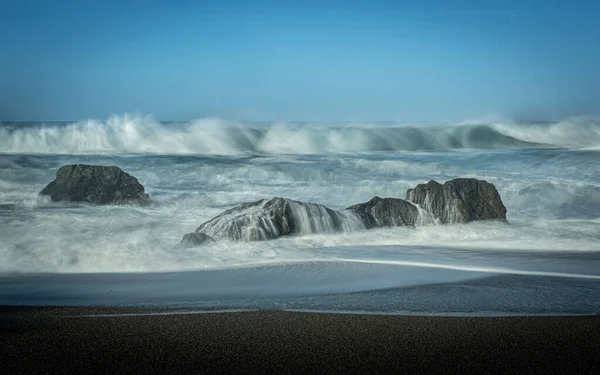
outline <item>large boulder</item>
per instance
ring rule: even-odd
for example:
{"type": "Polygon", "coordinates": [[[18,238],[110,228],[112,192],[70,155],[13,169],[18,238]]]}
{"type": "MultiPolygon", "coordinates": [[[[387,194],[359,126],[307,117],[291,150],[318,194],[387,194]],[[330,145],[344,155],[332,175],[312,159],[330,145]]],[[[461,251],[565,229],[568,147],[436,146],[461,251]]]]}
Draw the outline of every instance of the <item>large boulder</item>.
{"type": "Polygon", "coordinates": [[[506,210],[494,185],[482,180],[470,179],[455,179],[442,185],[434,181],[420,185],[407,191],[407,200],[375,197],[366,202],[353,205],[344,210],[337,211],[316,203],[305,203],[283,198],[276,198],[241,204],[200,225],[195,232],[186,234],[179,244],[184,247],[196,246],[217,240],[252,241],[267,240],[287,236],[323,233],[346,232],[385,227],[406,226],[420,226],[437,223],[464,223],[476,220],[506,220],[506,210]]]}
{"type": "Polygon", "coordinates": [[[211,239],[218,240],[226,239],[238,241],[256,241],[274,239],[282,236],[286,236],[361,230],[367,229],[360,213],[350,210],[336,211],[319,204],[300,202],[288,199],[276,198],[241,204],[220,214],[211,220],[200,225],[193,234],[187,234],[179,245],[186,247],[206,242],[205,236],[211,239]],[[198,233],[203,236],[197,237],[198,233]]]}
{"type": "Polygon", "coordinates": [[[55,180],[46,186],[39,194],[51,196],[52,201],[66,201],[85,202],[99,204],[142,203],[147,201],[149,197],[144,191],[144,186],[134,177],[115,166],[98,166],[78,164],[76,165],[66,165],[58,169],[55,180]]]}
{"type": "Polygon", "coordinates": [[[433,180],[425,184],[420,184],[416,187],[407,191],[406,199],[418,205],[430,213],[443,224],[450,223],[466,223],[479,220],[499,220],[506,221],[506,209],[495,186],[487,181],[470,178],[458,178],[441,184],[433,180]]]}
{"type": "Polygon", "coordinates": [[[367,202],[353,205],[347,209],[360,212],[367,217],[362,220],[367,222],[372,218],[372,227],[416,226],[419,221],[420,215],[418,207],[411,203],[401,199],[393,198],[381,198],[376,196],[367,202]]]}

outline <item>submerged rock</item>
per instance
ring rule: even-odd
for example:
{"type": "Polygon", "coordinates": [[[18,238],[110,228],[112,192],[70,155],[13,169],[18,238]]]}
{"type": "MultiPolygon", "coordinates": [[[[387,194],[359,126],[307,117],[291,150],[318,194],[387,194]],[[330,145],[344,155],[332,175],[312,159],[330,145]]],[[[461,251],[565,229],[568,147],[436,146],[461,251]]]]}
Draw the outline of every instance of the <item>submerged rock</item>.
{"type": "Polygon", "coordinates": [[[191,232],[193,233],[185,234],[179,245],[180,246],[185,248],[194,247],[201,245],[207,242],[215,242],[212,238],[202,233],[191,232]]]}
{"type": "Polygon", "coordinates": [[[497,190],[494,185],[486,181],[472,178],[458,178],[442,184],[432,180],[425,184],[420,184],[416,187],[407,191],[406,199],[418,205],[430,213],[443,224],[450,223],[466,223],[478,220],[506,220],[506,209],[497,190]]]}
{"type": "Polygon", "coordinates": [[[71,201],[101,204],[122,203],[141,203],[147,201],[149,197],[145,194],[143,185],[134,177],[115,166],[98,166],[78,164],[62,166],[57,172],[56,179],[46,186],[39,194],[44,195],[49,195],[53,201],[71,201]]]}

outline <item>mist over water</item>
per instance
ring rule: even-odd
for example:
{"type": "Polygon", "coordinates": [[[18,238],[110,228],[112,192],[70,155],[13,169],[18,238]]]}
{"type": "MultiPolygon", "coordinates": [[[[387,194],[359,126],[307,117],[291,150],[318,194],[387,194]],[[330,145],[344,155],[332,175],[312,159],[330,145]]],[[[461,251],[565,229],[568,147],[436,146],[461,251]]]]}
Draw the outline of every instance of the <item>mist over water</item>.
{"type": "Polygon", "coordinates": [[[350,124],[346,126],[287,125],[281,124],[253,126],[208,119],[182,124],[162,124],[145,118],[124,116],[102,122],[90,121],[71,124],[4,124],[0,130],[0,171],[0,203],[2,272],[102,272],[171,270],[225,267],[294,260],[326,259],[340,257],[378,259],[391,251],[376,246],[395,246],[399,255],[414,246],[428,246],[535,251],[599,251],[600,235],[600,168],[596,149],[600,127],[592,122],[540,124],[501,124],[424,127],[350,124]],[[376,196],[405,198],[406,189],[433,179],[441,182],[457,177],[483,178],[495,184],[507,208],[510,227],[495,223],[386,229],[344,234],[312,235],[255,243],[220,243],[192,250],[172,249],[184,234],[193,231],[197,226],[236,204],[279,196],[301,201],[320,203],[337,210],[376,196]],[[80,204],[52,203],[37,193],[52,180],[59,166],[71,163],[116,165],[138,178],[155,202],[149,207],[119,206],[96,207],[80,204]],[[370,250],[357,255],[343,250],[348,245],[370,246],[370,250]]]}
{"type": "Polygon", "coordinates": [[[5,153],[68,154],[117,154],[122,153],[231,155],[247,153],[272,154],[319,154],[387,151],[443,150],[460,149],[514,149],[548,147],[591,148],[600,147],[600,121],[594,119],[576,118],[559,122],[540,124],[516,123],[508,121],[475,122],[452,125],[387,124],[357,123],[340,124],[298,123],[267,123],[263,124],[232,122],[216,119],[204,119],[180,123],[161,123],[147,117],[125,115],[113,117],[105,121],[90,120],[73,123],[0,124],[0,150],[5,153]]]}
{"type": "Polygon", "coordinates": [[[256,292],[269,289],[273,282],[290,293],[345,293],[423,283],[469,280],[480,275],[517,275],[546,281],[556,277],[580,280],[589,301],[599,300],[596,289],[600,272],[600,125],[586,119],[544,124],[497,123],[426,126],[379,124],[356,124],[320,126],[316,124],[240,124],[211,119],[182,123],[160,123],[145,118],[124,116],[102,122],[90,121],[68,124],[1,124],[0,134],[0,274],[62,273],[169,272],[212,270],[231,282],[227,288],[215,284],[204,293],[228,294],[246,288],[244,280],[256,280],[256,292]],[[495,222],[391,228],[290,237],[258,242],[219,242],[192,249],[175,248],[184,234],[237,204],[275,197],[318,203],[336,210],[369,200],[374,196],[405,198],[407,189],[433,179],[441,182],[458,177],[476,177],[495,184],[508,211],[509,225],[495,222]],[[139,179],[154,202],[148,206],[96,206],[74,203],[54,203],[37,193],[53,179],[59,166],[75,163],[116,165],[139,179]]]}

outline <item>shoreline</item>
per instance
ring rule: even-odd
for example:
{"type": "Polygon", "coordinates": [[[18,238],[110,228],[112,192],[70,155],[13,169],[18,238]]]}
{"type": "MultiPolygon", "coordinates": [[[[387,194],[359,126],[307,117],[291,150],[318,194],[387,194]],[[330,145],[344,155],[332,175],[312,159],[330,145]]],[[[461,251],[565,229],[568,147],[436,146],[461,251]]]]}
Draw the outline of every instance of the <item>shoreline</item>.
{"type": "Polygon", "coordinates": [[[0,316],[7,315],[35,316],[40,314],[51,317],[82,318],[98,318],[146,316],[193,315],[241,313],[288,313],[363,316],[419,317],[462,318],[500,318],[573,317],[600,317],[600,312],[586,313],[566,313],[562,312],[552,313],[502,312],[503,311],[443,312],[415,311],[406,310],[392,311],[360,310],[340,310],[289,308],[245,308],[191,307],[164,307],[160,305],[133,305],[129,306],[85,305],[0,305],[0,316]]]}
{"type": "MultiPolygon", "coordinates": [[[[399,373],[557,373],[597,373],[600,369],[600,316],[514,316],[492,317],[441,316],[409,316],[312,312],[271,311],[210,312],[173,314],[174,310],[163,309],[160,315],[120,315],[80,318],[87,314],[116,314],[134,311],[124,308],[0,306],[0,346],[2,366],[8,374],[29,373],[231,373],[399,373]]],[[[148,313],[149,309],[134,309],[148,313]]]]}

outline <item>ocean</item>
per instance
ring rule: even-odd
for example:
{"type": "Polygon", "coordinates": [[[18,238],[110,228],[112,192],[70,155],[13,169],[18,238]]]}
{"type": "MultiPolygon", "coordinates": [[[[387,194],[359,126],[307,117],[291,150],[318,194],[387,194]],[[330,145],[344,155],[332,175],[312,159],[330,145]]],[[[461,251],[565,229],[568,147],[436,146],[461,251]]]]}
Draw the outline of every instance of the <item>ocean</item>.
{"type": "Polygon", "coordinates": [[[517,315],[600,314],[600,120],[581,118],[542,123],[495,121],[449,124],[365,123],[259,123],[204,119],[188,122],[159,122],[147,117],[123,115],[100,121],[29,123],[0,122],[0,305],[81,305],[191,308],[199,311],[261,309],[417,314],[517,315]],[[275,197],[320,203],[337,210],[378,197],[405,198],[407,189],[430,180],[442,182],[459,177],[483,178],[496,186],[506,207],[509,225],[496,222],[390,228],[332,234],[317,234],[253,242],[219,242],[189,249],[175,247],[184,234],[194,231],[203,222],[240,203],[275,197]],[[54,177],[59,166],[76,163],[117,166],[139,179],[153,200],[149,205],[95,206],[78,203],[54,203],[38,194],[54,177]]]}

